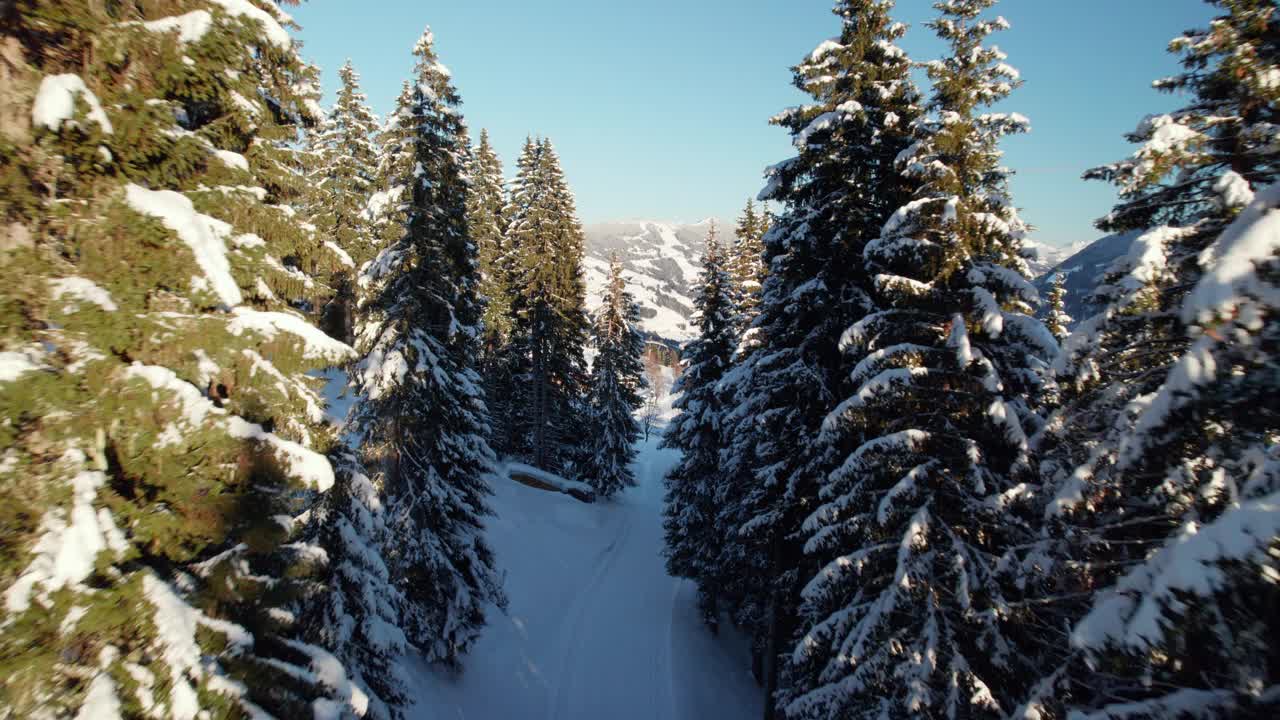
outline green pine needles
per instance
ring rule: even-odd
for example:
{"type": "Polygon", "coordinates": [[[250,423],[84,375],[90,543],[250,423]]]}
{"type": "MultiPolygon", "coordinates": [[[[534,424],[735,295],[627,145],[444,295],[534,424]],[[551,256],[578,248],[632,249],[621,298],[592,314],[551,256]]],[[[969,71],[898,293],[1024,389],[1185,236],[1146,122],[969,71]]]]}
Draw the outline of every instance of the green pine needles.
{"type": "Polygon", "coordinates": [[[282,12],[245,3],[167,2],[164,14],[113,4],[47,2],[6,10],[2,41],[13,72],[0,81],[9,113],[0,147],[7,189],[0,203],[6,240],[1,269],[6,288],[0,402],[4,414],[1,585],[5,586],[0,703],[18,717],[46,716],[305,717],[318,708],[361,713],[368,698],[318,646],[304,643],[291,608],[314,592],[326,555],[299,539],[298,515],[335,480],[324,454],[332,440],[306,371],[347,360],[353,351],[315,329],[305,311],[328,292],[313,270],[317,239],[294,218],[299,186],[283,179],[302,126],[319,120],[310,102],[312,74],[298,59],[282,12]]]}

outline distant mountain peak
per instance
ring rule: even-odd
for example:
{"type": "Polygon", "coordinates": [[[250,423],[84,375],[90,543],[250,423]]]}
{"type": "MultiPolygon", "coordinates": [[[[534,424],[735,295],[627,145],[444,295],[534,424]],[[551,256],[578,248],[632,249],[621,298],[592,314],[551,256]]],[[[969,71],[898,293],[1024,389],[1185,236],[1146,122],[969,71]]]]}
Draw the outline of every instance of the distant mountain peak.
{"type": "MultiPolygon", "coordinates": [[[[692,321],[694,292],[706,239],[712,220],[718,224],[722,240],[732,236],[733,226],[720,218],[708,217],[694,222],[681,222],[640,218],[585,224],[586,242],[584,273],[588,288],[588,308],[593,311],[599,306],[611,255],[616,252],[622,263],[629,290],[640,304],[642,329],[653,336],[675,342],[685,342],[697,334],[692,321]]],[[[1067,259],[1093,246],[1091,241],[1064,247],[1028,240],[1023,244],[1034,256],[1029,262],[1033,277],[1044,277],[1051,269],[1069,266],[1067,259]]],[[[1085,294],[1086,278],[1077,278],[1075,283],[1068,282],[1069,302],[1078,313],[1085,294]]]]}
{"type": "Polygon", "coordinates": [[[1064,308],[1077,324],[1100,310],[1090,301],[1094,292],[1101,283],[1106,272],[1118,258],[1126,254],[1139,233],[1130,232],[1108,235],[1080,246],[1072,246],[1078,250],[1051,267],[1041,272],[1035,283],[1042,296],[1046,296],[1054,275],[1061,273],[1064,277],[1064,308]]]}
{"type": "Polygon", "coordinates": [[[593,310],[599,305],[611,255],[616,252],[623,267],[629,290],[640,305],[643,330],[654,336],[677,342],[689,340],[697,333],[690,320],[693,313],[693,290],[696,283],[706,238],[712,219],[724,228],[723,221],[711,217],[692,223],[639,219],[588,224],[584,226],[587,242],[584,272],[588,288],[588,308],[593,310]]]}

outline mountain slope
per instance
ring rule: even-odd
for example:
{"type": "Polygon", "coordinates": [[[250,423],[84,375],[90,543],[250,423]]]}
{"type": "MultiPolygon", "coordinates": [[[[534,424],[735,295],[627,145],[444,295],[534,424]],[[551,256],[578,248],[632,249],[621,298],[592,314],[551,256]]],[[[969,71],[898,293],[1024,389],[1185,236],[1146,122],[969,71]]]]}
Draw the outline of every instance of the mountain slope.
{"type": "Polygon", "coordinates": [[[1089,242],[1082,242],[1066,247],[1059,246],[1038,242],[1032,239],[1025,239],[1023,247],[1034,255],[1028,261],[1032,277],[1038,278],[1074,254],[1090,244],[1089,242]]]}
{"type": "MultiPolygon", "coordinates": [[[[693,288],[696,283],[710,220],[692,224],[684,224],[644,221],[604,223],[585,226],[587,245],[584,272],[588,288],[588,309],[595,311],[607,276],[610,255],[616,252],[622,263],[629,290],[640,305],[643,331],[669,341],[683,342],[693,337],[695,330],[690,321],[693,311],[693,288]]],[[[722,238],[725,232],[724,224],[720,223],[722,238]]]]}
{"type": "Polygon", "coordinates": [[[1065,276],[1064,310],[1078,323],[1098,311],[1088,299],[1101,282],[1104,274],[1113,263],[1128,252],[1137,233],[1124,233],[1105,236],[1091,243],[1047,270],[1036,279],[1035,284],[1043,297],[1047,296],[1054,274],[1061,273],[1065,276]]]}
{"type": "MultiPolygon", "coordinates": [[[[711,223],[709,219],[697,223],[687,224],[640,220],[586,225],[586,253],[584,273],[588,288],[588,308],[593,311],[598,307],[607,275],[610,255],[616,252],[622,262],[629,289],[640,305],[643,331],[665,340],[682,343],[692,338],[696,330],[690,320],[694,310],[692,300],[706,238],[711,223]]],[[[1024,243],[1034,256],[1029,262],[1033,277],[1041,278],[1048,272],[1066,264],[1066,259],[1089,244],[1083,243],[1068,247],[1058,247],[1029,240],[1024,243]]],[[[718,220],[722,239],[730,240],[732,227],[718,220]]],[[[1082,299],[1089,291],[1078,292],[1082,299]]]]}

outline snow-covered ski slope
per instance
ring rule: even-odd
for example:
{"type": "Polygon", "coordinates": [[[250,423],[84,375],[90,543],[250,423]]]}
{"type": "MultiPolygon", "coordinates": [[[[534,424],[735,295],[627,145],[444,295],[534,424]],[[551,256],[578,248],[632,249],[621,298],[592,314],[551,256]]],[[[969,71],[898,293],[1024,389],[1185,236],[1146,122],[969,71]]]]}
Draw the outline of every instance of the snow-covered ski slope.
{"type": "MultiPolygon", "coordinates": [[[[669,341],[684,342],[696,336],[696,328],[690,321],[694,311],[693,300],[710,219],[692,224],[640,221],[593,224],[584,227],[587,244],[582,270],[587,286],[587,306],[592,312],[599,306],[602,291],[607,281],[610,257],[616,254],[623,266],[628,290],[639,305],[642,330],[669,341]]],[[[728,241],[733,230],[720,223],[721,241],[728,241]]]]}
{"type": "Polygon", "coordinates": [[[417,704],[411,719],[505,720],[527,719],[568,720],[679,720],[683,718],[755,718],[762,713],[762,694],[750,677],[746,642],[723,627],[720,636],[711,636],[698,618],[693,584],[667,576],[661,555],[662,476],[678,457],[673,451],[658,449],[656,436],[643,445],[635,468],[639,484],[613,501],[586,505],[564,494],[543,491],[508,481],[499,481],[493,502],[497,517],[490,519],[488,536],[504,572],[510,607],[505,615],[492,609],[487,631],[465,661],[465,671],[458,676],[417,664],[413,669],[419,680],[417,704]]]}

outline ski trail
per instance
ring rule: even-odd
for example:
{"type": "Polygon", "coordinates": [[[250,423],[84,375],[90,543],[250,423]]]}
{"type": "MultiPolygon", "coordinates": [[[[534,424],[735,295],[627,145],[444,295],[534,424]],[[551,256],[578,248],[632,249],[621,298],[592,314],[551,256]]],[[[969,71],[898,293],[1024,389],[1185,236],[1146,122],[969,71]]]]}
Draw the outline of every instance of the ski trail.
{"type": "Polygon", "coordinates": [[[759,717],[762,709],[760,690],[751,681],[745,643],[724,630],[712,637],[700,620],[693,583],[668,576],[663,555],[663,477],[679,456],[674,451],[658,449],[656,437],[641,445],[635,468],[638,483],[612,500],[586,505],[564,496],[509,482],[495,484],[488,535],[506,579],[508,612],[490,611],[488,625],[457,676],[418,664],[417,703],[408,716],[415,720],[450,716],[462,720],[509,720],[513,718],[545,718],[549,720],[689,720],[711,717],[734,719],[759,717]]]}
{"type": "Polygon", "coordinates": [[[569,630],[561,636],[563,645],[560,655],[559,670],[548,693],[549,702],[546,717],[550,720],[565,717],[564,708],[568,703],[564,679],[571,674],[571,662],[575,656],[582,656],[583,632],[586,623],[588,610],[598,599],[600,586],[616,563],[620,546],[624,544],[631,525],[630,518],[623,514],[618,524],[620,529],[612,541],[600,554],[591,577],[578,593],[562,627],[569,630]]]}

